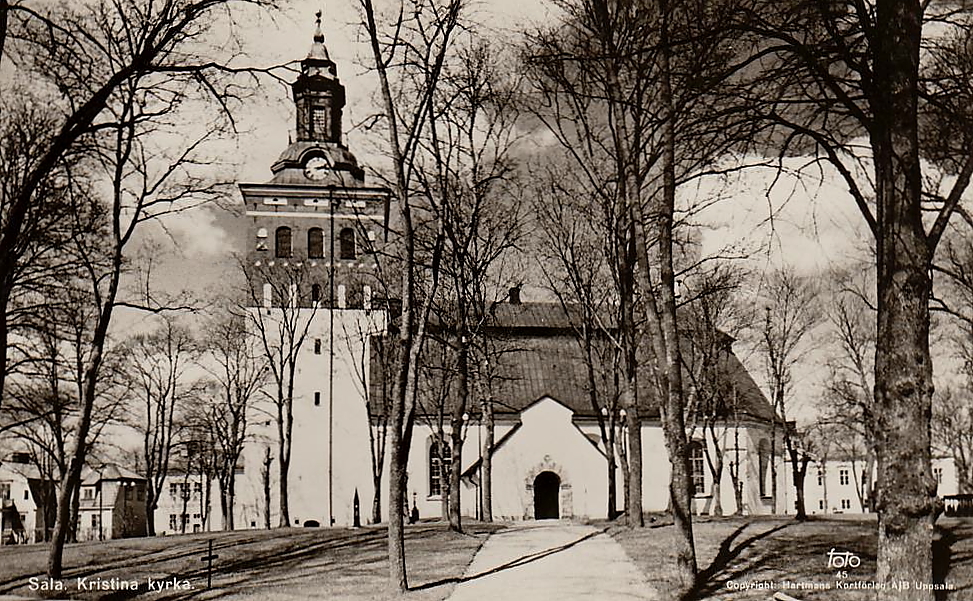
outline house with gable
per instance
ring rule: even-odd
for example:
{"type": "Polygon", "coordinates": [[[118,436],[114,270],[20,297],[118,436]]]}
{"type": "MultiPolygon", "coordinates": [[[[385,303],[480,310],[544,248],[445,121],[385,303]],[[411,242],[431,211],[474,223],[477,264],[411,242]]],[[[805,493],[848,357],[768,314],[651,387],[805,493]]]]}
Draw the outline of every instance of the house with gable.
{"type": "Polygon", "coordinates": [[[82,476],[78,517],[78,540],[107,540],[121,538],[141,537],[147,535],[146,507],[146,478],[126,468],[115,465],[107,465],[97,469],[90,469],[82,476]]]}
{"type": "Polygon", "coordinates": [[[53,528],[56,515],[56,483],[43,475],[35,465],[31,464],[29,456],[23,453],[13,453],[9,459],[0,464],[0,534],[0,544],[34,543],[44,541],[47,535],[53,528]]]}

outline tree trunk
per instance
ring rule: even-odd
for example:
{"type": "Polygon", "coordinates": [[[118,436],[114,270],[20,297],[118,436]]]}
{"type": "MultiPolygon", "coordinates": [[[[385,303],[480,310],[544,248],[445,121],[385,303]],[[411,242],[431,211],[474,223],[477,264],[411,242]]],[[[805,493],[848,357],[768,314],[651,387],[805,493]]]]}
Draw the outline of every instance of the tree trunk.
{"type": "MultiPolygon", "coordinates": [[[[284,438],[287,434],[282,431],[279,443],[279,480],[278,484],[280,511],[278,526],[282,528],[290,526],[289,508],[288,485],[290,454],[289,441],[284,438]]],[[[281,430],[287,430],[286,426],[281,430]]]]}
{"type": "MultiPolygon", "coordinates": [[[[777,421],[778,407],[775,401],[774,408],[774,415],[771,421],[771,428],[769,456],[769,462],[771,477],[771,494],[772,514],[778,514],[778,497],[777,474],[777,464],[776,460],[777,440],[776,436],[777,432],[777,421]]],[[[764,473],[759,476],[764,477],[764,473]]]]}
{"type": "Polygon", "coordinates": [[[229,476],[229,481],[227,493],[226,505],[225,522],[228,526],[227,530],[235,530],[235,517],[234,513],[235,509],[235,464],[231,469],[229,476]]]}
{"type": "Polygon", "coordinates": [[[796,495],[796,520],[803,521],[807,519],[804,485],[809,461],[809,456],[799,453],[797,449],[791,449],[789,452],[796,495]]]}
{"type": "MultiPolygon", "coordinates": [[[[440,473],[439,477],[440,489],[440,500],[441,520],[448,523],[450,519],[450,494],[451,490],[450,485],[451,472],[444,469],[442,460],[440,463],[440,473]]],[[[442,441],[440,448],[441,450],[445,448],[445,435],[440,438],[442,441]]],[[[440,457],[444,456],[441,451],[440,457]]]]}
{"type": "Polygon", "coordinates": [[[221,483],[220,497],[221,521],[221,529],[224,531],[228,531],[232,530],[229,523],[228,516],[228,493],[225,484],[221,483]]]}
{"type": "Polygon", "coordinates": [[[269,445],[265,450],[265,454],[262,469],[262,483],[264,503],[263,504],[263,520],[265,529],[271,529],[271,493],[270,470],[272,461],[272,457],[269,445]]]}
{"type": "Polygon", "coordinates": [[[462,471],[462,455],[463,441],[462,437],[463,423],[462,416],[458,421],[454,418],[450,437],[451,441],[451,461],[449,473],[449,485],[448,489],[449,507],[449,529],[456,532],[462,532],[461,504],[460,495],[460,479],[462,471]]]}
{"type": "Polygon", "coordinates": [[[373,474],[373,493],[371,515],[371,524],[378,524],[382,522],[381,501],[381,471],[377,474],[373,474]]]}
{"type": "Polygon", "coordinates": [[[156,494],[152,485],[151,481],[148,481],[146,487],[146,502],[145,506],[146,510],[146,518],[147,532],[148,536],[155,536],[156,534],[154,519],[154,511],[153,506],[156,500],[156,494]]]}
{"type": "Polygon", "coordinates": [[[48,561],[47,574],[50,578],[61,579],[62,573],[63,549],[68,535],[70,516],[70,506],[74,488],[80,484],[81,468],[81,462],[76,460],[78,453],[76,449],[71,458],[70,466],[61,484],[58,496],[57,514],[48,561]]]}
{"type": "Polygon", "coordinates": [[[390,455],[389,477],[390,481],[388,535],[390,578],[393,588],[403,592],[408,590],[405,559],[403,506],[406,502],[406,470],[405,459],[408,450],[402,449],[402,416],[397,416],[393,414],[389,437],[390,455]]]}
{"type": "MultiPolygon", "coordinates": [[[[734,515],[739,516],[743,515],[743,491],[742,482],[740,478],[740,463],[739,432],[739,427],[736,423],[734,426],[734,457],[729,470],[734,491],[734,499],[736,507],[734,515]]],[[[736,401],[734,404],[734,413],[736,413],[736,401]]],[[[736,398],[736,391],[734,391],[734,398],[736,398]]]]}
{"type": "MultiPolygon", "coordinates": [[[[80,503],[80,481],[78,486],[77,486],[72,497],[71,508],[71,527],[69,533],[69,541],[74,542],[78,542],[79,523],[80,503]]],[[[102,518],[99,514],[99,520],[102,518]]]]}
{"type": "Polygon", "coordinates": [[[451,462],[449,478],[449,529],[456,532],[463,532],[462,528],[460,482],[462,473],[462,458],[464,418],[468,404],[469,390],[469,342],[466,331],[465,314],[461,308],[460,324],[458,336],[459,345],[457,363],[458,401],[452,415],[451,428],[451,462]]]}
{"type": "Polygon", "coordinates": [[[611,440],[607,449],[608,461],[608,507],[607,516],[609,520],[614,520],[617,516],[617,495],[616,491],[617,485],[617,468],[614,450],[614,441],[611,440]]]}
{"type": "Polygon", "coordinates": [[[824,510],[825,514],[829,513],[830,509],[828,494],[828,489],[827,484],[828,480],[827,475],[827,467],[826,469],[827,461],[822,459],[821,464],[821,468],[823,484],[823,491],[822,495],[824,504],[824,510]]]}
{"type": "Polygon", "coordinates": [[[116,248],[112,258],[112,270],[108,287],[91,343],[91,352],[84,373],[84,383],[81,413],[75,433],[75,444],[69,460],[69,467],[64,478],[58,495],[57,516],[48,557],[47,576],[56,579],[61,579],[63,568],[63,548],[70,528],[71,516],[71,499],[80,485],[82,468],[87,457],[88,445],[87,437],[91,426],[93,406],[97,395],[97,383],[100,370],[104,357],[104,347],[117,293],[122,263],[121,249],[117,246],[118,234],[116,229],[116,248]]]}
{"type": "MultiPolygon", "coordinates": [[[[922,187],[917,122],[918,72],[921,32],[921,6],[914,0],[887,0],[877,3],[874,62],[875,101],[873,108],[875,124],[871,141],[875,165],[877,213],[877,285],[878,315],[874,387],[877,454],[880,487],[878,492],[879,534],[876,581],[898,580],[932,583],[932,546],[936,505],[936,481],[931,471],[930,422],[933,387],[929,339],[929,310],[931,249],[923,226],[921,206],[922,187]]],[[[906,591],[879,590],[879,600],[932,601],[934,592],[912,588],[906,591]]]]}
{"type": "Polygon", "coordinates": [[[875,457],[874,450],[870,448],[866,460],[866,469],[867,479],[863,484],[863,492],[865,504],[864,506],[868,511],[873,512],[875,498],[874,491],[876,487],[876,483],[873,475],[875,464],[875,457]]]}
{"type": "MultiPolygon", "coordinates": [[[[665,394],[662,420],[671,467],[670,488],[670,501],[673,520],[678,536],[675,543],[679,583],[677,592],[680,597],[688,595],[695,585],[697,566],[691,514],[692,486],[684,419],[681,348],[677,325],[675,295],[675,275],[673,261],[673,233],[676,189],[675,170],[675,113],[671,82],[669,35],[670,6],[668,0],[663,0],[660,7],[662,22],[660,40],[660,90],[664,108],[662,166],[663,175],[662,206],[656,221],[659,252],[661,319],[666,346],[666,357],[656,357],[657,363],[664,359],[666,363],[667,387],[665,394]]],[[[646,259],[642,270],[648,272],[650,266],[646,259]]]]}
{"type": "Polygon", "coordinates": [[[623,511],[627,512],[629,504],[629,466],[627,453],[624,448],[626,438],[624,434],[624,424],[620,424],[621,431],[616,430],[614,438],[615,439],[616,455],[618,458],[622,473],[623,498],[622,503],[623,511]]]}
{"type": "MultiPolygon", "coordinates": [[[[9,296],[11,292],[12,285],[8,280],[0,291],[0,357],[4,358],[3,364],[0,364],[0,407],[2,407],[5,399],[5,385],[8,367],[5,360],[8,356],[9,336],[8,312],[9,304],[9,296]]],[[[0,16],[4,29],[7,16],[6,0],[0,0],[2,9],[0,16]]],[[[2,37],[0,37],[0,58],[2,58],[2,37]]]]}
{"type": "MultiPolygon", "coordinates": [[[[710,473],[713,483],[711,491],[713,502],[710,512],[711,516],[722,517],[723,513],[721,494],[721,482],[724,465],[725,451],[720,446],[720,441],[715,432],[715,420],[708,417],[703,429],[704,438],[703,445],[706,463],[710,473]],[[705,440],[707,431],[713,443],[712,450],[705,440]]],[[[722,438],[725,438],[725,430],[722,438]]]]}
{"type": "Polygon", "coordinates": [[[492,456],[495,434],[495,427],[493,411],[493,398],[488,398],[483,405],[483,419],[485,426],[485,435],[482,443],[481,470],[482,514],[481,519],[485,522],[493,522],[492,503],[492,456]]]}
{"type": "Polygon", "coordinates": [[[641,420],[636,403],[631,403],[631,408],[627,410],[625,418],[628,431],[628,486],[627,523],[633,527],[644,527],[644,520],[642,504],[642,471],[641,430],[641,420]]]}

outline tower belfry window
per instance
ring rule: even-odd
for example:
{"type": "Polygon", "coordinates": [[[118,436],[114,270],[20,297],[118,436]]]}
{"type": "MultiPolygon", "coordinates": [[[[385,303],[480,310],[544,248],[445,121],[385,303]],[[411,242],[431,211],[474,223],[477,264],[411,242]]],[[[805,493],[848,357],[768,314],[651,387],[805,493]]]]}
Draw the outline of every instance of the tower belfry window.
{"type": "Polygon", "coordinates": [[[324,257],[323,230],[315,227],[308,230],[308,258],[313,259],[320,259],[324,257]]]}
{"type": "Polygon", "coordinates": [[[339,259],[355,259],[356,255],[355,242],[355,233],[353,228],[344,228],[340,231],[339,238],[340,249],[339,259]]]}
{"type": "Polygon", "coordinates": [[[275,256],[279,258],[287,258],[291,257],[292,249],[291,228],[284,226],[277,228],[275,235],[275,256]]]}
{"type": "Polygon", "coordinates": [[[312,130],[316,138],[321,139],[328,139],[330,135],[329,111],[327,106],[316,105],[311,108],[311,122],[312,130]]]}

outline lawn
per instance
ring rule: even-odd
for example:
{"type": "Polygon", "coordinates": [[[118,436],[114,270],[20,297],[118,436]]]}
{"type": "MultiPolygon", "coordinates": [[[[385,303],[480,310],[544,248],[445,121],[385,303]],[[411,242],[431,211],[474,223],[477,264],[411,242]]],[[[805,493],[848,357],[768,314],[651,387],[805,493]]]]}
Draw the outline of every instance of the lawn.
{"type": "MultiPolygon", "coordinates": [[[[45,545],[0,547],[0,595],[14,594],[32,597],[124,600],[137,597],[156,599],[212,599],[241,598],[279,600],[318,598],[373,601],[392,597],[386,587],[388,570],[386,529],[377,527],[357,529],[305,529],[263,530],[135,539],[68,545],[65,552],[64,591],[30,591],[28,578],[42,575],[48,553],[45,545]],[[116,579],[137,581],[139,590],[78,590],[78,578],[88,577],[87,583],[116,579]],[[173,578],[190,582],[192,590],[149,591],[149,581],[161,582],[173,578]],[[212,589],[206,591],[206,568],[202,558],[211,539],[215,555],[212,589]]],[[[447,597],[489,532],[497,531],[500,526],[466,523],[468,534],[450,533],[443,524],[431,523],[406,527],[406,540],[410,585],[416,589],[407,599],[418,601],[438,601],[447,597]]]]}
{"type": "MultiPolygon", "coordinates": [[[[700,573],[696,598],[708,600],[769,600],[778,590],[803,601],[861,601],[874,599],[874,593],[867,590],[848,588],[837,589],[837,582],[854,587],[857,583],[874,581],[876,562],[877,527],[875,521],[866,517],[818,518],[802,523],[780,518],[747,518],[701,519],[693,525],[700,573]],[[859,566],[846,568],[848,577],[838,578],[838,568],[828,568],[828,553],[833,548],[839,552],[850,551],[861,560],[859,566]],[[829,585],[831,589],[785,588],[785,582],[797,585],[829,585]]],[[[942,518],[938,523],[940,530],[936,547],[936,582],[946,582],[956,590],[937,593],[937,599],[958,600],[973,598],[973,521],[942,518]]],[[[661,520],[643,530],[633,530],[613,525],[610,532],[644,573],[663,599],[667,599],[666,591],[673,591],[673,556],[674,528],[661,520]]]]}

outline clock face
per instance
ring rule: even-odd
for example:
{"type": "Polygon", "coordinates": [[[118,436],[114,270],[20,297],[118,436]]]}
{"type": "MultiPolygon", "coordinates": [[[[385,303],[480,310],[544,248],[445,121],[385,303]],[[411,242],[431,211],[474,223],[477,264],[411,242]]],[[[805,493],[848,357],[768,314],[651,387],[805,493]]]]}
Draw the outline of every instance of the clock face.
{"type": "Polygon", "coordinates": [[[304,173],[307,178],[313,180],[321,180],[327,177],[327,176],[331,171],[330,163],[323,157],[314,157],[305,162],[304,173]]]}

